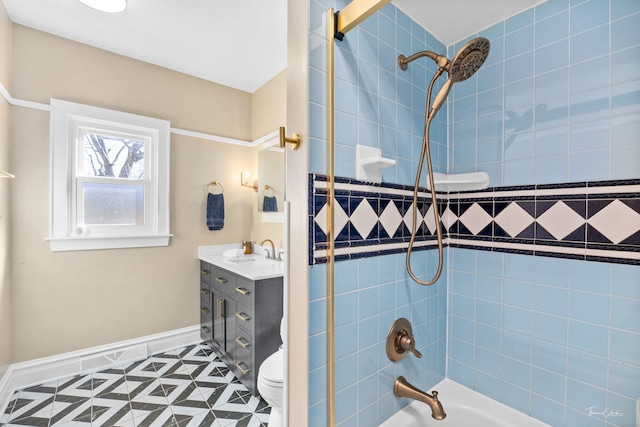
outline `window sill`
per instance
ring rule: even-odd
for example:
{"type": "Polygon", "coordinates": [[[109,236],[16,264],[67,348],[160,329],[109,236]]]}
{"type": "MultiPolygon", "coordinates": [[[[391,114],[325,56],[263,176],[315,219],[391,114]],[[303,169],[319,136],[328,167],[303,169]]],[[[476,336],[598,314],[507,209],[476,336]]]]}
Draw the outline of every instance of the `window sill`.
{"type": "Polygon", "coordinates": [[[138,236],[100,237],[52,237],[45,239],[49,241],[50,247],[52,252],[61,251],[95,250],[106,249],[112,249],[135,248],[164,246],[168,246],[169,240],[173,235],[169,234],[167,235],[138,236]]]}

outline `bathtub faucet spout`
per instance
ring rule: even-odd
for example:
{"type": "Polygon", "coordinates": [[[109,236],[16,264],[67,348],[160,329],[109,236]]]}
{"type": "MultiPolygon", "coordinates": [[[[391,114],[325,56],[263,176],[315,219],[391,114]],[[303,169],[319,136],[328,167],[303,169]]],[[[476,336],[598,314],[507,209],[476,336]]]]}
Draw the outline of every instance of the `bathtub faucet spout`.
{"type": "Polygon", "coordinates": [[[431,395],[419,389],[407,382],[407,381],[403,376],[399,376],[394,383],[394,393],[396,397],[405,397],[426,403],[432,409],[432,417],[437,420],[441,420],[445,418],[446,414],[438,398],[438,391],[433,391],[431,395]]]}

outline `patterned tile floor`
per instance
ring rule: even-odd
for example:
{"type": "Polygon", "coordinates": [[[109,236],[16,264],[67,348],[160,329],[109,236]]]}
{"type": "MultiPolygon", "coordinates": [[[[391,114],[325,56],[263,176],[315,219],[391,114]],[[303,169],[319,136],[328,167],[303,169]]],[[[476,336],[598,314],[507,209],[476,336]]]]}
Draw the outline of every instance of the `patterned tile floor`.
{"type": "Polygon", "coordinates": [[[59,426],[176,427],[204,426],[209,427],[267,427],[270,409],[263,399],[251,395],[207,344],[198,344],[152,356],[144,360],[86,375],[70,377],[17,391],[0,419],[0,427],[34,426],[39,427],[59,426]]]}

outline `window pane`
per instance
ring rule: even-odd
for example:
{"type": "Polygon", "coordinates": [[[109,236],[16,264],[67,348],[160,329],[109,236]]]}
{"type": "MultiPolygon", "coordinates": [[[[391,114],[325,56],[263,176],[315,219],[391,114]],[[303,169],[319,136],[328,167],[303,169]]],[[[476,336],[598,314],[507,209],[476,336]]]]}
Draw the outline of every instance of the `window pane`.
{"type": "Polygon", "coordinates": [[[84,225],[144,225],[144,185],[127,185],[92,183],[85,182],[83,185],[84,197],[84,225]]]}
{"type": "Polygon", "coordinates": [[[137,140],[86,132],[84,136],[84,176],[114,177],[119,178],[144,179],[144,162],[145,142],[141,140],[137,140]]]}

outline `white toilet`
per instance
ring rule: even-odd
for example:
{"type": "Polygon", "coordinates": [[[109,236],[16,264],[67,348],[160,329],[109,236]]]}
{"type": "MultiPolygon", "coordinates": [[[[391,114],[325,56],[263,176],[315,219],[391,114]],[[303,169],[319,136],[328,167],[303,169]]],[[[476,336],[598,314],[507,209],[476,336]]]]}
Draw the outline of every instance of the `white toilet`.
{"type": "Polygon", "coordinates": [[[268,425],[270,427],[283,427],[283,389],[284,367],[284,319],[281,323],[280,332],[283,343],[280,347],[279,350],[267,357],[260,367],[258,372],[257,387],[259,393],[262,397],[269,405],[271,409],[268,425]]]}

